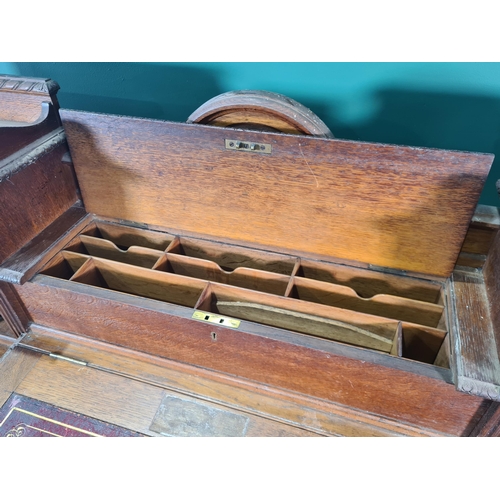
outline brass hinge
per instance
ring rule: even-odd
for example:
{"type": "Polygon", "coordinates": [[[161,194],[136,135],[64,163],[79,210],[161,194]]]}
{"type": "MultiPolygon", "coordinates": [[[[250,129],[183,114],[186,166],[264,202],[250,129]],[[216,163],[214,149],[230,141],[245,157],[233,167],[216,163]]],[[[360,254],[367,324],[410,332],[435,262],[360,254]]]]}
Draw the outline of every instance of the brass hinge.
{"type": "Polygon", "coordinates": [[[53,353],[49,353],[49,356],[53,358],[62,360],[77,364],[83,366],[87,366],[88,362],[80,360],[79,360],[65,356],[53,353]]]}
{"type": "Polygon", "coordinates": [[[226,149],[242,151],[268,154],[272,154],[272,148],[271,144],[257,143],[245,141],[241,141],[232,139],[225,139],[225,145],[226,149]]]}

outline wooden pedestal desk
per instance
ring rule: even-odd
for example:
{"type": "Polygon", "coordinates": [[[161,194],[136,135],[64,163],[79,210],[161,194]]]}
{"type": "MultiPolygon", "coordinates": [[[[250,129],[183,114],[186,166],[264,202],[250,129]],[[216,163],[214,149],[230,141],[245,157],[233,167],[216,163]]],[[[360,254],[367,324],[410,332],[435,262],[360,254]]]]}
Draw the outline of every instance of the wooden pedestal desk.
{"type": "MultiPolygon", "coordinates": [[[[83,390],[70,366],[77,366],[82,382],[123,386],[122,406],[139,397],[148,408],[151,424],[129,424],[132,429],[148,435],[195,435],[492,436],[500,434],[500,305],[500,246],[497,209],[476,205],[494,156],[487,154],[425,149],[186,123],[177,123],[58,109],[54,81],[0,77],[0,311],[13,345],[4,356],[4,368],[21,354],[40,364],[31,376],[73,383],[75,401],[83,390]]],[[[49,394],[42,384],[28,395],[41,398],[49,394]]],[[[110,414],[96,412],[93,416],[111,420],[110,414]]]]}

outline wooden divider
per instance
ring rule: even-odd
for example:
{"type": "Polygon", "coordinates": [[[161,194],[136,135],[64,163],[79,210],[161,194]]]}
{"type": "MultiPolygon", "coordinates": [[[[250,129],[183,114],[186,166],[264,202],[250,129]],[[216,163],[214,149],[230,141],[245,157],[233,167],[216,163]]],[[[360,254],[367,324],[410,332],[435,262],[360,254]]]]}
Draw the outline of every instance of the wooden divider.
{"type": "Polygon", "coordinates": [[[80,283],[171,303],[265,325],[346,343],[428,363],[434,363],[446,334],[442,287],[439,283],[363,269],[303,259],[295,256],[279,254],[116,224],[95,221],[68,244],[43,270],[43,274],[80,283]]]}

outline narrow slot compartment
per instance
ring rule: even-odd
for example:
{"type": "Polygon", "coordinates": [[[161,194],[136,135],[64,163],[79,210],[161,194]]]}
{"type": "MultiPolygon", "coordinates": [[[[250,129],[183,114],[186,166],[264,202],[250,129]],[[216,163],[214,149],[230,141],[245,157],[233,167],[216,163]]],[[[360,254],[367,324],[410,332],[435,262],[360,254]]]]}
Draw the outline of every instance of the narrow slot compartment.
{"type": "Polygon", "coordinates": [[[82,255],[77,253],[61,251],[57,254],[46,266],[42,271],[41,274],[57,278],[68,280],[76,273],[81,266],[83,266],[88,259],[88,256],[82,255]]]}
{"type": "Polygon", "coordinates": [[[440,329],[402,322],[403,336],[403,341],[404,347],[403,354],[405,358],[430,364],[434,363],[437,357],[447,333],[447,332],[440,329]]]}
{"type": "Polygon", "coordinates": [[[222,270],[219,265],[214,262],[178,254],[166,254],[166,257],[157,263],[154,269],[190,277],[253,290],[276,295],[284,295],[289,281],[289,277],[274,273],[259,270],[240,267],[233,271],[229,272],[222,270]]]}
{"type": "Polygon", "coordinates": [[[398,330],[400,323],[396,321],[322,305],[302,302],[294,299],[269,295],[257,292],[212,283],[210,301],[205,297],[201,310],[240,319],[332,340],[389,353],[393,350],[393,343],[398,330]]]}
{"type": "Polygon", "coordinates": [[[355,268],[333,264],[302,260],[301,265],[295,276],[346,286],[353,289],[361,298],[368,298],[381,294],[397,296],[434,304],[442,304],[442,286],[438,283],[426,281],[418,278],[399,276],[372,270],[355,268]]]}
{"type": "Polygon", "coordinates": [[[116,262],[91,258],[85,268],[81,268],[79,273],[74,276],[72,281],[83,283],[133,295],[144,297],[193,308],[206,286],[206,282],[187,277],[169,274],[116,262]]]}
{"type": "Polygon", "coordinates": [[[402,326],[401,322],[399,322],[393,339],[393,342],[390,354],[397,357],[403,357],[404,347],[404,343],[402,330],[402,326]]]}
{"type": "Polygon", "coordinates": [[[111,241],[86,235],[80,235],[80,240],[86,251],[89,255],[115,261],[146,268],[152,268],[158,260],[164,253],[161,251],[138,246],[131,246],[126,250],[121,250],[111,241]]]}
{"type": "Polygon", "coordinates": [[[100,272],[95,264],[94,260],[90,258],[86,262],[75,274],[70,281],[72,281],[97,287],[102,288],[109,288],[105,280],[102,276],[100,272]]]}
{"type": "Polygon", "coordinates": [[[295,277],[289,292],[289,296],[296,299],[337,307],[398,320],[437,328],[444,315],[444,306],[427,302],[384,294],[375,295],[370,298],[362,298],[351,288],[346,286],[303,278],[295,277]]]}
{"type": "Polygon", "coordinates": [[[144,229],[136,228],[120,224],[107,223],[100,221],[96,221],[92,226],[80,234],[111,241],[121,250],[126,250],[132,246],[137,246],[157,250],[164,251],[176,237],[170,234],[144,229]]]}
{"type": "Polygon", "coordinates": [[[184,255],[190,257],[206,260],[214,262],[224,271],[231,272],[240,267],[248,268],[280,274],[284,274],[290,276],[298,259],[297,257],[283,255],[283,256],[262,251],[250,249],[245,249],[229,245],[205,241],[197,240],[193,238],[179,238],[179,240],[169,248],[168,253],[184,255]]]}
{"type": "Polygon", "coordinates": [[[433,363],[434,365],[443,367],[444,368],[450,368],[450,346],[449,333],[447,333],[443,340],[442,344],[439,350],[433,363]]]}

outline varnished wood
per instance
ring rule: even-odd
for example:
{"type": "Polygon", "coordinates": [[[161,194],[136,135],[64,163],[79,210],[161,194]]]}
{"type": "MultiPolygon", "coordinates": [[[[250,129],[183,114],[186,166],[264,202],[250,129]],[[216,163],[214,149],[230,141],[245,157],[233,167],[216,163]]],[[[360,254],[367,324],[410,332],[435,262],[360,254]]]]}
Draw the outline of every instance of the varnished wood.
{"type": "Polygon", "coordinates": [[[226,301],[217,301],[216,306],[219,313],[232,317],[239,318],[285,329],[314,335],[320,337],[378,350],[384,352],[392,351],[394,337],[400,326],[396,323],[392,325],[392,331],[388,328],[388,333],[391,337],[390,339],[386,337],[352,325],[348,323],[312,315],[250,302],[226,301]]]}
{"type": "Polygon", "coordinates": [[[11,336],[10,332],[7,327],[6,323],[5,323],[0,316],[0,360],[3,355],[7,352],[15,341],[15,339],[11,336]]]}
{"type": "Polygon", "coordinates": [[[51,103],[57,111],[59,108],[57,93],[59,86],[55,81],[43,78],[21,77],[10,75],[0,75],[0,120],[6,122],[18,122],[27,123],[34,122],[40,115],[41,103],[46,102],[51,103]]]}
{"type": "Polygon", "coordinates": [[[319,398],[396,420],[406,424],[454,435],[468,434],[485,411],[483,398],[458,393],[449,382],[340,356],[296,345],[200,322],[187,322],[182,318],[150,309],[144,315],[140,307],[98,299],[87,293],[76,293],[61,289],[50,290],[35,283],[27,283],[16,288],[29,305],[29,311],[35,323],[67,331],[77,330],[79,334],[136,350],[157,355],[295,392],[319,398]]]}
{"type": "MultiPolygon", "coordinates": [[[[148,384],[141,383],[116,375],[89,368],[79,368],[68,363],[55,361],[43,358],[35,369],[17,388],[17,393],[43,401],[142,433],[151,436],[160,435],[150,428],[164,395],[169,394],[178,399],[179,395],[148,384]],[[127,404],[122,404],[125,399],[127,404]]],[[[246,415],[236,410],[231,411],[244,416],[249,421],[243,436],[288,436],[292,437],[303,436],[314,436],[314,433],[266,420],[260,417],[246,415]]],[[[198,404],[227,411],[229,409],[190,398],[198,404]]],[[[189,427],[189,420],[184,424],[189,427]]],[[[203,435],[202,428],[199,435],[203,435]]]]}
{"type": "Polygon", "coordinates": [[[275,253],[258,251],[252,248],[247,248],[240,246],[222,244],[218,242],[204,240],[184,237],[185,238],[177,238],[167,249],[169,254],[178,254],[198,259],[208,260],[214,262],[222,271],[229,272],[235,271],[241,268],[246,268],[280,274],[291,275],[298,261],[298,257],[291,255],[282,255],[275,253]]]}
{"type": "Polygon", "coordinates": [[[160,251],[165,251],[173,241],[175,237],[164,232],[150,231],[144,228],[137,228],[115,223],[110,224],[98,220],[87,229],[82,234],[93,237],[99,237],[109,241],[117,246],[122,250],[125,250],[132,246],[139,246],[160,251]]]}
{"type": "Polygon", "coordinates": [[[500,437],[500,403],[492,403],[487,411],[477,426],[472,432],[471,435],[475,437],[500,437]]]}
{"type": "MultiPolygon", "coordinates": [[[[226,400],[222,406],[220,400],[208,399],[206,395],[190,394],[185,391],[179,393],[180,387],[174,384],[173,391],[166,381],[169,371],[175,374],[174,370],[166,370],[151,364],[151,360],[137,364],[136,357],[127,359],[123,353],[119,351],[112,356],[94,343],[91,348],[83,346],[77,341],[69,343],[67,336],[56,340],[49,334],[43,338],[27,339],[28,345],[46,348],[51,352],[63,352],[69,356],[76,356],[91,363],[85,368],[63,361],[54,360],[46,356],[42,356],[34,371],[24,378],[16,388],[16,393],[35,398],[46,402],[150,435],[158,435],[151,428],[160,402],[167,395],[189,401],[201,406],[205,406],[244,416],[248,421],[244,435],[249,436],[311,436],[328,433],[324,430],[313,431],[300,427],[298,422],[277,421],[257,411],[243,413],[240,406],[235,402],[230,406],[226,400]],[[116,371],[116,363],[121,365],[120,371],[116,371]],[[125,398],[128,402],[127,407],[122,404],[125,398]],[[127,367],[135,373],[127,373],[127,367]]],[[[20,353],[29,356],[31,351],[19,348],[20,353]]],[[[187,420],[184,425],[188,430],[191,424],[187,420]]]]}
{"type": "Polygon", "coordinates": [[[361,298],[353,289],[345,286],[319,282],[304,278],[295,278],[290,296],[323,304],[332,305],[339,305],[343,308],[365,313],[378,315],[402,321],[410,322],[433,327],[437,327],[443,314],[443,306],[390,295],[379,294],[369,298],[361,298]]]}
{"type": "Polygon", "coordinates": [[[6,325],[8,326],[8,330],[6,334],[15,338],[21,336],[27,329],[30,320],[27,311],[18,295],[12,286],[4,282],[0,281],[0,312],[6,325]]]}
{"type": "Polygon", "coordinates": [[[9,236],[3,238],[0,247],[0,264],[6,259],[32,240],[37,238],[40,233],[62,215],[79,200],[77,186],[71,165],[62,161],[63,155],[69,150],[64,142],[59,142],[52,150],[46,151],[38,157],[18,170],[10,173],[0,170],[0,234],[9,236]]]}
{"type": "Polygon", "coordinates": [[[60,118],[53,106],[43,102],[40,108],[40,116],[36,121],[30,124],[23,124],[15,122],[8,122],[10,126],[5,126],[5,122],[0,122],[0,127],[2,127],[2,140],[0,143],[0,166],[1,168],[18,155],[20,151],[27,152],[31,144],[44,142],[45,140],[49,139],[52,134],[60,129],[60,118]]]}
{"type": "Polygon", "coordinates": [[[10,396],[17,388],[27,374],[32,370],[39,360],[41,356],[40,354],[31,352],[26,353],[19,350],[11,349],[1,358],[0,365],[0,405],[1,407],[10,396]]]}
{"type": "MultiPolygon", "coordinates": [[[[131,412],[122,416],[136,429],[170,429],[170,422],[159,419],[160,412],[187,410],[195,419],[211,411],[229,418],[219,432],[231,434],[231,421],[250,422],[246,428],[259,435],[496,435],[498,412],[490,399],[498,399],[497,305],[500,259],[495,251],[495,214],[484,213],[467,228],[493,156],[392,146],[225,128],[228,116],[216,115],[209,126],[171,123],[67,111],[63,115],[78,181],[55,183],[61,164],[73,175],[70,155],[49,157],[46,185],[34,176],[33,204],[20,210],[21,216],[37,214],[36,203],[49,205],[39,209],[41,225],[32,229],[21,220],[19,241],[15,241],[0,269],[8,322],[18,336],[29,326],[54,339],[48,327],[75,333],[93,346],[87,352],[103,361],[103,366],[86,366],[81,373],[44,356],[19,386],[28,393],[55,401],[58,385],[63,404],[94,411],[76,381],[91,383],[90,396],[101,402],[116,383],[117,392],[104,419],[116,419],[120,400],[132,398],[131,412]],[[315,337],[316,317],[320,322],[339,322],[383,338],[385,353],[359,341],[355,346],[315,337]],[[271,154],[226,149],[224,139],[270,144],[271,154]],[[79,205],[48,209],[71,191],[78,200],[81,187],[87,216],[72,218],[79,205]],[[144,370],[146,361],[156,366],[168,366],[177,386],[167,386],[164,376],[144,370]],[[209,322],[215,313],[242,318],[235,329],[209,322]],[[132,350],[128,362],[107,359],[112,349],[132,350]],[[456,268],[451,285],[448,279],[460,253],[459,264],[476,267],[456,268]],[[193,317],[194,308],[209,314],[205,319],[193,317]],[[113,363],[126,371],[109,372],[113,363]],[[256,309],[250,318],[240,310],[256,309]],[[111,343],[103,356],[101,342],[111,343]]],[[[63,143],[58,130],[49,142],[15,146],[4,169],[1,185],[26,171],[40,172],[43,161],[63,143]]],[[[249,125],[256,116],[251,110],[236,111],[232,117],[249,125]]],[[[76,350],[57,333],[52,347],[76,350]]],[[[23,126],[3,123],[17,138],[23,126]]],[[[13,195],[6,213],[15,208],[13,195]]]]}
{"type": "Polygon", "coordinates": [[[82,234],[79,238],[83,246],[83,251],[89,255],[106,259],[147,268],[153,268],[157,262],[164,254],[160,251],[137,246],[131,246],[126,250],[121,250],[113,243],[109,241],[91,237],[82,234]]]}
{"type": "Polygon", "coordinates": [[[79,233],[89,222],[89,218],[78,202],[66,211],[54,221],[45,228],[31,240],[0,265],[0,279],[12,283],[22,283],[30,278],[46,264],[54,256],[54,252],[60,249],[79,233]]]}
{"type": "Polygon", "coordinates": [[[375,265],[440,276],[449,275],[456,260],[478,197],[492,162],[492,155],[444,151],[252,132],[229,132],[236,139],[272,144],[272,155],[226,150],[223,142],[228,136],[228,130],[198,125],[178,124],[70,111],[64,110],[62,116],[84,201],[88,210],[102,216],[160,225],[170,232],[191,231],[209,238],[318,256],[353,260],[375,265]]]}
{"type": "Polygon", "coordinates": [[[296,101],[280,94],[262,91],[245,90],[228,92],[212,98],[192,113],[188,119],[188,123],[197,123],[214,126],[260,130],[276,131],[291,134],[298,134],[332,138],[333,135],[326,125],[317,116],[304,106],[296,101]]]}
{"type": "Polygon", "coordinates": [[[124,349],[108,344],[103,344],[90,339],[39,327],[35,327],[24,339],[22,343],[51,352],[57,352],[73,358],[86,360],[90,365],[140,381],[188,395],[196,395],[202,399],[258,415],[322,434],[353,436],[423,435],[439,435],[430,431],[405,425],[398,422],[377,417],[340,405],[294,393],[289,393],[280,388],[276,388],[239,378],[230,377],[221,373],[124,349]]]}
{"type": "Polygon", "coordinates": [[[284,295],[286,291],[290,278],[276,273],[240,267],[231,272],[224,272],[219,265],[213,262],[200,259],[190,258],[181,255],[171,254],[167,254],[164,258],[155,265],[155,269],[187,276],[199,279],[216,282],[238,287],[246,288],[271,294],[284,295]]]}

